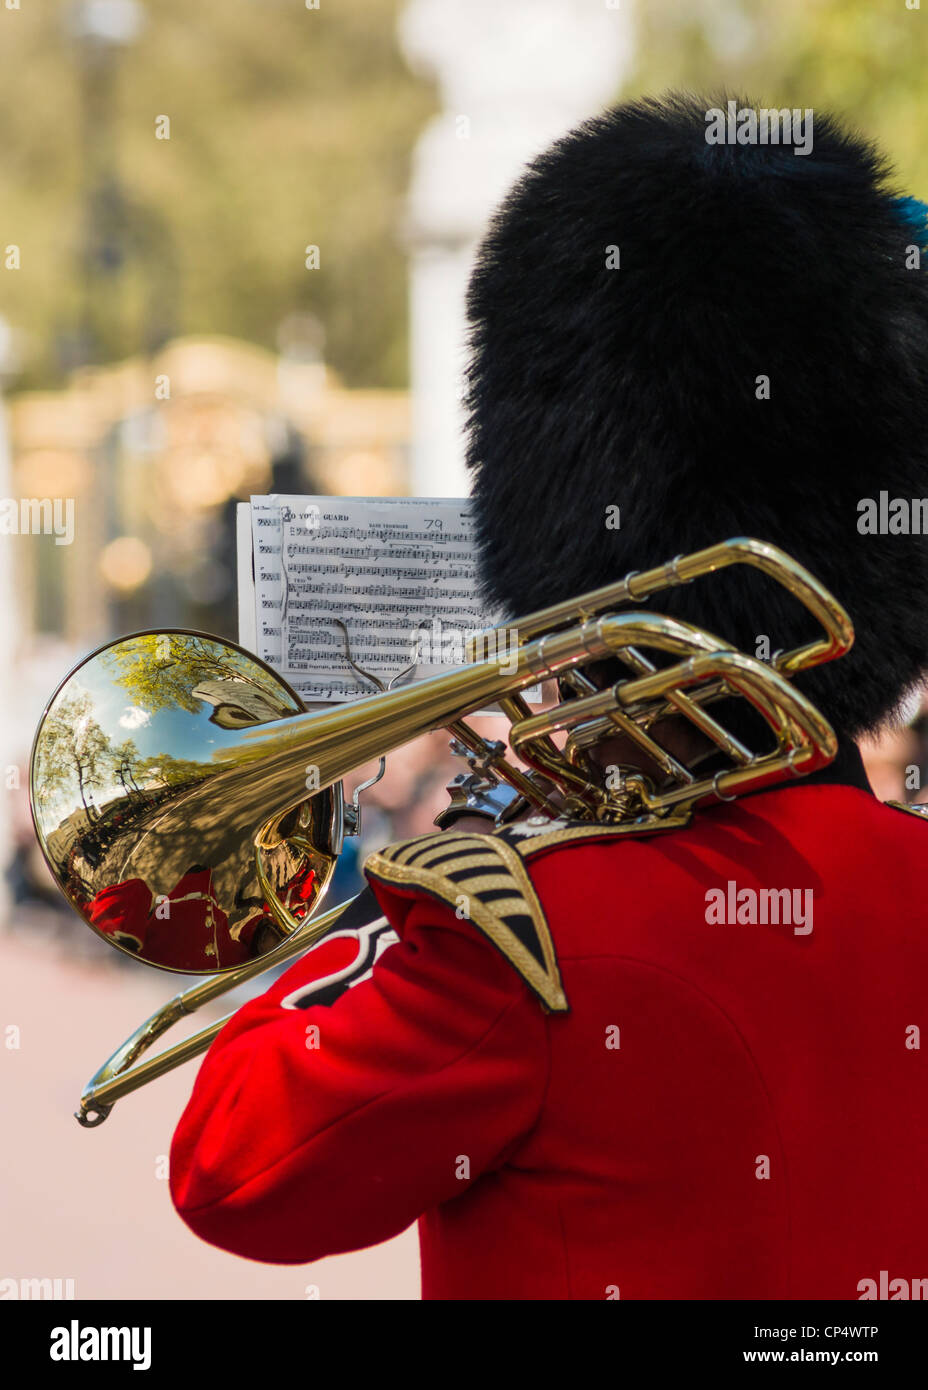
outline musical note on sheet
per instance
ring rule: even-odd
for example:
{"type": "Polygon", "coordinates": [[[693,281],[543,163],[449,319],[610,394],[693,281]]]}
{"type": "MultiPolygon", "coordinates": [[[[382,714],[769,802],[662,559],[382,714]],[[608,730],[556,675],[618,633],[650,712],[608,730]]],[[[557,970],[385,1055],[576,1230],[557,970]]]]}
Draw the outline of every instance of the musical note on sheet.
{"type": "Polygon", "coordinates": [[[281,673],[308,703],[354,700],[377,688],[354,669],[352,662],[384,683],[408,683],[463,663],[466,641],[498,620],[479,599],[472,519],[468,499],[374,498],[255,496],[251,504],[257,654],[281,673]]]}

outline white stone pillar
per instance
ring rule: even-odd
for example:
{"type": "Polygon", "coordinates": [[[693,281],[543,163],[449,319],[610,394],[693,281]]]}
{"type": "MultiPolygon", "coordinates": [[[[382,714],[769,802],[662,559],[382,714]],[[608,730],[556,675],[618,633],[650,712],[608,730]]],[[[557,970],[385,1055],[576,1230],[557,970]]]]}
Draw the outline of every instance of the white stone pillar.
{"type": "Polygon", "coordinates": [[[399,20],[400,41],[412,69],[438,81],[443,108],[424,131],[415,151],[406,227],[410,256],[411,381],[413,397],[412,492],[421,495],[464,495],[467,491],[460,397],[466,351],[464,294],[475,250],[489,216],[528,160],[582,120],[614,102],[633,55],[632,0],[410,0],[399,20]]]}

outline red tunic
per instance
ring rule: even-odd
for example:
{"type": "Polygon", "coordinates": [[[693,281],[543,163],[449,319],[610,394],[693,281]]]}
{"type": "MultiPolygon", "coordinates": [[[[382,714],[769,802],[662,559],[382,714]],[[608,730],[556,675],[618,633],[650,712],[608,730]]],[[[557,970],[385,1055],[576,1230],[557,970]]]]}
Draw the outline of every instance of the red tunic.
{"type": "Polygon", "coordinates": [[[414,881],[374,884],[397,935],[325,941],[232,1019],[209,1050],[174,1138],[170,1182],[177,1210],[202,1239],[253,1259],[296,1264],[383,1241],[420,1217],[424,1297],[484,1299],[858,1299],[868,1280],[928,1277],[928,1086],[920,1033],[928,1020],[928,826],[852,786],[799,783],[700,812],[689,829],[641,838],[580,838],[527,854],[527,869],[551,932],[569,1011],[549,1011],[483,931],[414,881]],[[323,996],[300,995],[312,981],[332,976],[323,996]],[[348,963],[357,950],[363,956],[351,987],[348,963]]]}
{"type": "Polygon", "coordinates": [[[102,934],[112,937],[127,949],[137,951],[143,958],[166,968],[181,971],[206,971],[244,963],[252,958],[251,940],[263,917],[256,915],[233,936],[229,929],[228,920],[213,894],[210,871],[204,867],[187,871],[168,895],[156,896],[141,877],[129,879],[100,890],[86,907],[88,920],[102,934]]]}

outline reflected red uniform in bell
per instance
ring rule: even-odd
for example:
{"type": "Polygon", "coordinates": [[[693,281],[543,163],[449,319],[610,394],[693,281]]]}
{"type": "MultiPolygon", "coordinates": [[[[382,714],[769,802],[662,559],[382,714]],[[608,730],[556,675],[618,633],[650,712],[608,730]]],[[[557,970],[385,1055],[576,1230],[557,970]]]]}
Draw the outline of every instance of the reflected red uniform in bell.
{"type": "Polygon", "coordinates": [[[129,879],[98,892],[87,908],[88,919],[98,931],[122,940],[122,944],[165,967],[180,970],[214,970],[220,961],[225,967],[243,963],[251,958],[250,942],[260,917],[246,923],[235,940],[229,932],[227,915],[221,911],[211,893],[211,875],[209,869],[194,869],[183,876],[167,896],[156,897],[141,878],[129,879]]]}
{"type": "Polygon", "coordinates": [[[860,1298],[859,1283],[884,1271],[909,1279],[928,1276],[928,1122],[925,1049],[914,1045],[928,1018],[928,827],[852,786],[799,784],[703,812],[689,830],[648,838],[576,843],[530,859],[530,874],[548,917],[571,1012],[546,1013],[512,967],[469,923],[417,891],[377,890],[401,940],[384,952],[371,974],[327,1007],[281,1009],[281,1000],[334,965],[323,949],[310,954],[226,1025],[202,1066],[173,1142],[170,1183],[177,1208],[192,1230],[217,1246],[261,1260],[300,1263],[381,1241],[420,1219],[424,1296],[433,1298],[626,1299],[860,1298]],[[812,890],[812,930],[706,921],[707,890],[743,888],[812,890]]]}

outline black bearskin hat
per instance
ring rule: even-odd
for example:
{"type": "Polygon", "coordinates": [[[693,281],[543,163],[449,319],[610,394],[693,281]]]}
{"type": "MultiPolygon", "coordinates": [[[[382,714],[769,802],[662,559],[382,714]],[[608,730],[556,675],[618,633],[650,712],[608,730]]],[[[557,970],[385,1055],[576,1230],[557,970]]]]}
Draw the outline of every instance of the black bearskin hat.
{"type": "MultiPolygon", "coordinates": [[[[928,498],[928,272],[913,267],[920,235],[906,219],[886,161],[873,145],[829,116],[813,112],[813,145],[707,142],[707,112],[728,102],[674,95],[626,104],[583,124],[533,161],[499,208],[480,249],[469,289],[468,443],[484,594],[513,618],[730,536],[748,535],[777,544],[803,564],[845,604],[856,630],[851,654],[796,680],[840,732],[851,735],[877,727],[928,668],[928,536],[861,532],[863,499],[928,498]]],[[[783,650],[815,637],[817,626],[778,584],[738,567],[652,599],[650,607],[702,625],[752,655],[762,634],[783,650]]]]}

